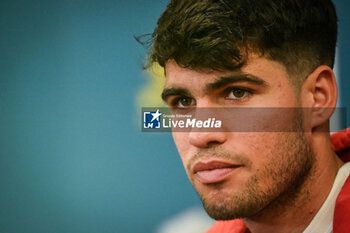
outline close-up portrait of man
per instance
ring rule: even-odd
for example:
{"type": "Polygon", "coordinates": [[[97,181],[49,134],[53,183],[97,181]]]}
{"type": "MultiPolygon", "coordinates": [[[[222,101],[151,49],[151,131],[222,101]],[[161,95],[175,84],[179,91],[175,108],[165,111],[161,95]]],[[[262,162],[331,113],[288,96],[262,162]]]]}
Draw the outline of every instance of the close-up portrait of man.
{"type": "MultiPolygon", "coordinates": [[[[206,211],[216,222],[207,232],[212,233],[293,233],[301,232],[310,233],[350,232],[350,162],[350,133],[349,128],[330,135],[330,119],[337,103],[337,86],[333,69],[337,42],[337,13],[331,0],[171,0],[159,19],[152,35],[152,44],[149,56],[149,64],[158,63],[164,70],[166,79],[162,95],[163,100],[171,109],[208,108],[284,109],[289,108],[309,110],[307,120],[300,113],[290,118],[285,131],[262,130],[232,131],[226,130],[211,132],[199,131],[173,132],[173,138],[188,177],[198,194],[206,211]]],[[[231,123],[249,124],[248,120],[231,123]]],[[[270,120],[269,125],[276,124],[270,120]]]]}
{"type": "Polygon", "coordinates": [[[350,0],[93,0],[85,1],[59,0],[2,0],[0,10],[0,185],[0,233],[282,233],[350,233],[350,78],[350,0]]]}

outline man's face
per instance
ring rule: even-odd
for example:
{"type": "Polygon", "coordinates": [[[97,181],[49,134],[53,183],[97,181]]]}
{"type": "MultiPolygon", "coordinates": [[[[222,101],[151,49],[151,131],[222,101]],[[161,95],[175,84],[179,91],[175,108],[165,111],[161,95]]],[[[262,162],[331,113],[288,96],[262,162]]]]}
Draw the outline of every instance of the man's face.
{"type": "MultiPolygon", "coordinates": [[[[274,208],[284,201],[292,201],[289,197],[303,182],[311,167],[313,157],[309,141],[305,135],[300,132],[301,124],[301,117],[293,117],[290,123],[291,132],[173,132],[173,137],[189,178],[199,195],[208,214],[215,219],[233,219],[253,216],[268,208],[274,208]]],[[[163,96],[167,104],[172,108],[185,108],[189,107],[202,108],[220,107],[225,108],[236,107],[282,108],[289,107],[297,107],[299,103],[287,77],[286,69],[279,63],[259,57],[251,57],[245,66],[239,70],[231,72],[203,72],[180,67],[172,59],[166,63],[166,81],[163,96]]]]}

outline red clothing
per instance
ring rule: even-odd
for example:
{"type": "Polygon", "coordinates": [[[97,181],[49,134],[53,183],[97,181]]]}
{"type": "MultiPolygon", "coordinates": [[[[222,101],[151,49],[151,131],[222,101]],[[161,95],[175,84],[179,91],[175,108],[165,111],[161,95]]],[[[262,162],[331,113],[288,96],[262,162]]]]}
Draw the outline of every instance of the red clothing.
{"type": "MultiPolygon", "coordinates": [[[[337,198],[336,203],[334,214],[333,227],[333,233],[350,233],[350,175],[346,181],[342,188],[342,189],[337,198]]],[[[347,129],[333,134],[332,133],[331,138],[332,146],[334,150],[341,159],[345,162],[350,162],[350,128],[347,129]]],[[[205,233],[245,233],[250,231],[246,227],[241,219],[234,219],[236,220],[222,221],[218,221],[205,233]]]]}

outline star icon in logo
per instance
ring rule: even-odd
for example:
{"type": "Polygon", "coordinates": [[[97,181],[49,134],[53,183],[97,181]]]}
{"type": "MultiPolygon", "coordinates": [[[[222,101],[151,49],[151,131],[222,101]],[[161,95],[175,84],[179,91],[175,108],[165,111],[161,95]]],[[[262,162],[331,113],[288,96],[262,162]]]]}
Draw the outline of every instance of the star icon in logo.
{"type": "Polygon", "coordinates": [[[151,113],[153,117],[151,121],[152,123],[156,118],[158,122],[159,120],[159,116],[161,116],[161,112],[160,114],[159,109],[157,109],[156,113],[151,113]]]}

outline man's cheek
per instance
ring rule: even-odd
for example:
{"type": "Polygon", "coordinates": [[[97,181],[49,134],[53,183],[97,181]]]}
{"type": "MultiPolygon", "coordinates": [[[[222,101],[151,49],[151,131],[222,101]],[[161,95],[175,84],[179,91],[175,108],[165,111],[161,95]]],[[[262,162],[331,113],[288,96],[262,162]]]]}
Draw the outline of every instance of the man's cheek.
{"type": "Polygon", "coordinates": [[[280,136],[279,133],[273,132],[249,132],[247,133],[242,133],[237,137],[237,141],[240,141],[241,144],[244,145],[253,151],[258,152],[263,152],[270,149],[271,147],[280,136]]]}
{"type": "Polygon", "coordinates": [[[175,142],[178,152],[183,164],[183,166],[188,177],[190,181],[192,180],[189,174],[189,172],[187,168],[187,164],[189,159],[188,157],[190,156],[186,156],[189,152],[189,146],[187,138],[185,134],[185,133],[173,132],[172,134],[174,142],[175,142]]]}
{"type": "Polygon", "coordinates": [[[186,155],[189,150],[189,146],[187,134],[183,132],[173,132],[172,135],[176,146],[179,154],[183,162],[184,163],[185,163],[185,159],[186,155]]]}

